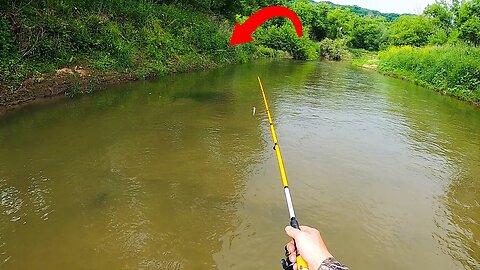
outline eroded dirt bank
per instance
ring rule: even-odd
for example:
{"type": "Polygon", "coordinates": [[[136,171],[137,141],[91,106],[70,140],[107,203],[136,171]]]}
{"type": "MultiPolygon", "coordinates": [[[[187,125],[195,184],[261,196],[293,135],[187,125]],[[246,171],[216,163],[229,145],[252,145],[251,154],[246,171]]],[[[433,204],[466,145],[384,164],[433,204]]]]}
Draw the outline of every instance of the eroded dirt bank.
{"type": "Polygon", "coordinates": [[[1,84],[0,85],[0,114],[33,102],[54,97],[63,96],[68,97],[88,93],[95,91],[98,87],[106,85],[119,83],[139,79],[133,75],[111,72],[107,73],[93,72],[92,70],[78,66],[61,68],[55,72],[41,75],[24,81],[19,87],[13,89],[1,84]]]}

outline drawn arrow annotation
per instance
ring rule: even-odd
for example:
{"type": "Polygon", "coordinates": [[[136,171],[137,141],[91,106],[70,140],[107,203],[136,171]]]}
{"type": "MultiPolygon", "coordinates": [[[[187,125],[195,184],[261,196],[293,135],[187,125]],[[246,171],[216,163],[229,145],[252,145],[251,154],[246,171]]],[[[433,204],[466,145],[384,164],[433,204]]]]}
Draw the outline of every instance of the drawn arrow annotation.
{"type": "Polygon", "coordinates": [[[236,23],[229,46],[232,46],[253,41],[253,39],[251,36],[254,31],[264,23],[270,19],[277,17],[285,17],[291,20],[295,27],[297,35],[300,37],[303,35],[303,28],[300,19],[295,12],[288,8],[281,6],[273,6],[262,9],[254,14],[249,18],[242,24],[236,23]]]}

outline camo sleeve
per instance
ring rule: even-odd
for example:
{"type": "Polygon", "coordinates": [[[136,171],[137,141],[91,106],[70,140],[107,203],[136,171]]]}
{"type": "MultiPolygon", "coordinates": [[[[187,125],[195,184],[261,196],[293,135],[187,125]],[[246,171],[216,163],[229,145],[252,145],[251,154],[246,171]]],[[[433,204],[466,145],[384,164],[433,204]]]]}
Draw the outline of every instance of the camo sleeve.
{"type": "Polygon", "coordinates": [[[343,265],[334,258],[333,257],[326,259],[320,266],[318,269],[319,270],[349,270],[349,268],[347,266],[343,265]]]}

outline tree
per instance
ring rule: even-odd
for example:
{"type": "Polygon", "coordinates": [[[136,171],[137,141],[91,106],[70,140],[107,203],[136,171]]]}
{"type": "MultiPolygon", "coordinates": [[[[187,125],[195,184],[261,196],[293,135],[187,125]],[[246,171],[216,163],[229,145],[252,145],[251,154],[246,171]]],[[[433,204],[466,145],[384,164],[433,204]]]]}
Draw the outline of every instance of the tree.
{"type": "Polygon", "coordinates": [[[430,36],[433,34],[434,30],[432,20],[424,16],[420,16],[404,15],[392,23],[388,31],[390,42],[393,45],[408,45],[420,47],[428,44],[430,36]]]}
{"type": "Polygon", "coordinates": [[[379,50],[383,41],[384,34],[386,30],[385,24],[386,20],[383,18],[357,17],[355,20],[350,39],[349,45],[355,48],[360,48],[368,50],[373,51],[379,50]]]}
{"type": "Polygon", "coordinates": [[[326,3],[313,4],[306,0],[300,0],[295,2],[292,6],[292,8],[297,14],[300,18],[303,24],[309,26],[311,38],[320,41],[327,37],[328,28],[327,17],[330,8],[326,3]]]}
{"type": "Polygon", "coordinates": [[[435,2],[437,3],[430,5],[424,10],[423,14],[426,18],[430,19],[433,25],[434,29],[433,34],[429,38],[429,44],[440,45],[446,44],[449,40],[450,34],[454,28],[454,14],[452,10],[454,6],[450,6],[445,0],[435,2]]]}
{"type": "Polygon", "coordinates": [[[468,42],[472,43],[475,47],[480,45],[480,18],[478,17],[473,17],[465,22],[465,23],[461,25],[460,29],[460,37],[468,42]]]}
{"type": "Polygon", "coordinates": [[[354,17],[357,16],[348,9],[343,10],[339,8],[336,8],[328,13],[327,18],[328,28],[327,37],[331,39],[350,37],[352,31],[354,27],[354,17]]]}
{"type": "Polygon", "coordinates": [[[457,25],[458,25],[460,38],[476,46],[480,45],[480,0],[470,0],[472,1],[465,2],[460,8],[458,16],[456,19],[457,25]]]}
{"type": "Polygon", "coordinates": [[[448,35],[453,27],[453,13],[451,10],[451,8],[447,2],[443,0],[444,1],[439,1],[434,4],[428,6],[423,13],[425,17],[430,18],[437,29],[443,29],[448,35]]]}

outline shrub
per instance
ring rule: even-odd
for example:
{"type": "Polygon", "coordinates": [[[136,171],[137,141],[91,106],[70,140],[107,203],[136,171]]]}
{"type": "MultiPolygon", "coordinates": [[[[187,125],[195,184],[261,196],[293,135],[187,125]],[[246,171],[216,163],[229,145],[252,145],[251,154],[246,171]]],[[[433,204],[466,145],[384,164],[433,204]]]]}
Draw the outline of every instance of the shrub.
{"type": "Polygon", "coordinates": [[[320,54],[322,58],[328,60],[339,61],[343,59],[346,55],[347,54],[346,41],[341,39],[333,40],[327,38],[320,42],[320,54]]]}
{"type": "MultiPolygon", "coordinates": [[[[301,60],[310,60],[318,58],[318,45],[312,41],[306,36],[299,38],[292,23],[288,23],[279,27],[273,25],[268,27],[264,27],[256,31],[254,38],[263,46],[278,50],[283,50],[289,53],[294,59],[301,60]]],[[[308,29],[304,30],[308,34],[308,29]]]]}
{"type": "Polygon", "coordinates": [[[26,67],[21,61],[21,53],[17,44],[16,39],[11,30],[10,22],[6,19],[0,17],[0,84],[3,82],[11,86],[11,88],[19,84],[22,80],[28,69],[26,67]]]}

